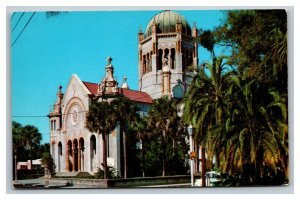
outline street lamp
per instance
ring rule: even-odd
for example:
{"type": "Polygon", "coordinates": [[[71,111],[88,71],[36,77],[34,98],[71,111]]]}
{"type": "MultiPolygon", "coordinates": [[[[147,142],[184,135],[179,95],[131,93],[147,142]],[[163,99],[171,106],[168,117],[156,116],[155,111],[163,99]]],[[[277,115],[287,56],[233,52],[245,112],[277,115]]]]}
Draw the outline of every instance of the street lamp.
{"type": "MultiPolygon", "coordinates": [[[[193,150],[193,142],[192,135],[193,129],[192,125],[189,125],[187,129],[188,129],[189,138],[190,146],[190,155],[192,154],[193,150]]],[[[194,184],[194,171],[193,160],[191,156],[190,157],[190,165],[191,181],[191,185],[193,188],[194,184]]]]}

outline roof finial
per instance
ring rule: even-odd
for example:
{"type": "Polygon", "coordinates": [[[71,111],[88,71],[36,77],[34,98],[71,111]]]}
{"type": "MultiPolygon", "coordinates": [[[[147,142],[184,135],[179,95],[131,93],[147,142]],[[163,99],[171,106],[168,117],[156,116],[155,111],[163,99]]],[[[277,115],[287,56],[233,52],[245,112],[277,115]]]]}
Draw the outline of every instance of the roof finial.
{"type": "Polygon", "coordinates": [[[62,86],[63,85],[59,85],[58,89],[59,91],[60,92],[61,92],[62,86]]]}
{"type": "Polygon", "coordinates": [[[127,79],[127,78],[125,75],[123,78],[123,82],[121,88],[125,89],[129,89],[129,87],[126,81],[127,79]]]}
{"type": "Polygon", "coordinates": [[[139,33],[143,33],[142,29],[142,25],[140,25],[139,28],[139,33]]]}
{"type": "Polygon", "coordinates": [[[193,26],[193,28],[196,28],[196,21],[194,21],[193,26]]]}
{"type": "Polygon", "coordinates": [[[109,55],[106,60],[107,60],[107,65],[110,65],[112,60],[112,59],[109,55]]]}

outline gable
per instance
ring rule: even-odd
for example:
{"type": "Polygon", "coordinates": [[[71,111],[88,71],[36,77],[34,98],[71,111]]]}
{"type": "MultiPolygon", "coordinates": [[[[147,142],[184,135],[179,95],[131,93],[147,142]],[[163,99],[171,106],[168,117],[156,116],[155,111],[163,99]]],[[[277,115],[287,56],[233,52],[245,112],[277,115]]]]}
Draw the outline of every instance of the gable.
{"type": "MultiPolygon", "coordinates": [[[[83,103],[86,109],[87,107],[88,109],[88,95],[91,94],[91,93],[82,82],[79,77],[75,74],[74,73],[71,77],[67,87],[65,91],[64,96],[62,101],[62,105],[64,106],[68,105],[69,101],[75,97],[80,99],[83,103]]],[[[64,111],[64,108],[63,109],[64,111]]]]}

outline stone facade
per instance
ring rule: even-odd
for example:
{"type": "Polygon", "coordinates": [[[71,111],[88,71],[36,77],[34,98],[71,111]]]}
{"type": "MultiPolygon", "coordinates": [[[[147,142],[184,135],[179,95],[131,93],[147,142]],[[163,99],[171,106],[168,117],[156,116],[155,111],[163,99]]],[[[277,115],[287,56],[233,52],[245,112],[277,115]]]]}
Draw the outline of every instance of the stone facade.
{"type": "MultiPolygon", "coordinates": [[[[53,112],[49,114],[51,123],[52,120],[56,126],[51,126],[51,153],[55,163],[57,172],[85,171],[93,173],[96,172],[102,161],[102,143],[101,134],[91,133],[85,126],[86,115],[91,101],[90,97],[91,93],[82,82],[77,75],[73,74],[61,101],[61,113],[58,115],[53,115],[53,112]]],[[[115,147],[120,146],[118,126],[109,137],[108,163],[117,169],[117,172],[120,168],[120,154],[115,147]]]]}
{"type": "MultiPolygon", "coordinates": [[[[106,102],[115,97],[111,95],[123,95],[135,102],[141,109],[140,114],[144,116],[152,102],[151,97],[145,93],[127,89],[129,88],[118,88],[113,76],[113,67],[109,62],[106,68],[106,77],[99,84],[92,83],[81,81],[77,75],[73,74],[71,78],[64,94],[61,91],[62,87],[60,85],[57,94],[57,101],[49,114],[51,142],[50,150],[56,166],[56,172],[88,172],[92,174],[96,172],[98,168],[102,168],[101,164],[103,160],[102,155],[102,138],[101,133],[94,133],[89,131],[85,125],[86,117],[92,98],[98,98],[101,102],[104,98],[106,102]],[[110,70],[107,70],[109,65],[110,70]]],[[[119,124],[108,136],[107,155],[107,161],[108,165],[112,166],[117,170],[117,175],[122,176],[121,168],[122,164],[121,155],[121,142],[122,138],[120,134],[119,124]]]]}

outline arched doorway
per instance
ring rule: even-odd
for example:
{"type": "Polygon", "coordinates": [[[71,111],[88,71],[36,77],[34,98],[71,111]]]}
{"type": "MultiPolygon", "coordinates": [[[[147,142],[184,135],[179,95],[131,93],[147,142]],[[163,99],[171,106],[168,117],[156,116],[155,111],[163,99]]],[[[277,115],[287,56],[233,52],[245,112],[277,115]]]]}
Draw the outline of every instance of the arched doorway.
{"type": "Polygon", "coordinates": [[[90,170],[93,171],[95,167],[96,157],[95,159],[96,151],[96,139],[95,135],[92,135],[90,138],[90,170]]]}
{"type": "Polygon", "coordinates": [[[72,171],[73,169],[72,159],[73,157],[72,144],[71,140],[68,140],[67,144],[66,153],[66,171],[72,171]]]}
{"type": "Polygon", "coordinates": [[[78,143],[77,139],[74,139],[73,142],[73,171],[78,171],[78,143]]]}
{"type": "Polygon", "coordinates": [[[58,161],[58,165],[57,163],[58,167],[57,171],[60,172],[61,170],[61,166],[60,166],[62,154],[62,144],[60,141],[58,144],[58,156],[57,154],[58,161]]]}

